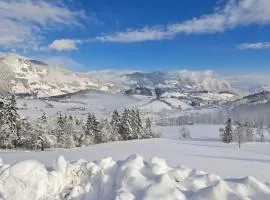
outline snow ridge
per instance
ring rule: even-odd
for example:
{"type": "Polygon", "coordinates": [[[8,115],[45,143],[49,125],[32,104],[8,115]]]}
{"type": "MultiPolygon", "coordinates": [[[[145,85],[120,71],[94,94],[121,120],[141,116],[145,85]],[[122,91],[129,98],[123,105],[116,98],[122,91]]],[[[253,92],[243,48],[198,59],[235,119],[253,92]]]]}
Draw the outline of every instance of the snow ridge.
{"type": "Polygon", "coordinates": [[[67,162],[61,155],[57,160],[55,164],[54,170],[49,170],[42,164],[37,161],[32,160],[20,162],[11,166],[1,163],[0,168],[0,199],[25,200],[37,199],[41,200],[54,199],[77,199],[108,200],[112,199],[117,200],[133,200],[137,199],[154,200],[236,200],[251,200],[249,199],[265,200],[270,198],[270,186],[252,177],[248,177],[241,179],[230,179],[226,180],[216,175],[190,169],[183,166],[176,168],[168,167],[165,160],[155,157],[149,160],[145,160],[141,155],[133,155],[122,161],[115,161],[111,158],[107,158],[99,161],[89,162],[82,160],[74,162],[67,162]]]}

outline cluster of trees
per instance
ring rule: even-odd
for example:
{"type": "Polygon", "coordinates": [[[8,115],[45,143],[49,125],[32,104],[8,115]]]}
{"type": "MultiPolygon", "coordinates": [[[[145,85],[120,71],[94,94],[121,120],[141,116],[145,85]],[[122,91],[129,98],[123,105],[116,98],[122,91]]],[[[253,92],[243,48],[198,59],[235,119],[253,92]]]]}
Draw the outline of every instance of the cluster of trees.
{"type": "Polygon", "coordinates": [[[265,142],[265,138],[264,133],[263,126],[260,126],[256,127],[253,121],[244,121],[246,122],[237,121],[236,120],[235,125],[233,128],[232,121],[230,118],[228,118],[225,125],[225,128],[220,128],[220,132],[221,140],[226,143],[237,142],[240,149],[242,143],[247,142],[252,142],[256,141],[265,142]]]}
{"type": "Polygon", "coordinates": [[[81,119],[71,116],[61,116],[48,118],[45,113],[39,118],[33,121],[30,121],[26,119],[21,119],[17,111],[16,101],[14,96],[8,97],[0,97],[0,148],[16,148],[39,149],[43,150],[46,148],[58,147],[63,148],[68,148],[85,146],[112,141],[131,140],[157,137],[159,136],[153,133],[150,118],[143,122],[138,110],[126,109],[121,113],[116,110],[114,111],[110,120],[105,119],[99,121],[94,113],[89,113],[86,120],[81,119]]]}
{"type": "Polygon", "coordinates": [[[196,113],[196,112],[183,115],[176,117],[168,117],[167,118],[166,113],[162,113],[156,123],[159,125],[166,126],[178,126],[187,125],[191,122],[195,124],[224,124],[225,121],[230,117],[235,123],[237,126],[237,122],[242,122],[240,123],[244,126],[249,126],[254,128],[258,128],[267,127],[270,131],[270,112],[264,113],[251,113],[254,111],[249,111],[250,115],[246,115],[239,113],[237,113],[234,111],[231,113],[225,110],[218,110],[220,111],[210,112],[205,112],[196,113]]]}
{"type": "Polygon", "coordinates": [[[223,124],[227,117],[222,111],[216,111],[218,112],[200,113],[191,113],[184,115],[183,115],[176,117],[166,117],[166,114],[164,113],[161,115],[159,120],[157,120],[157,124],[159,125],[166,126],[170,125],[171,126],[178,126],[187,125],[191,123],[191,122],[197,124],[223,124]]]}
{"type": "Polygon", "coordinates": [[[191,138],[190,131],[186,126],[182,126],[179,130],[180,135],[179,138],[180,139],[190,139],[191,138]]]}

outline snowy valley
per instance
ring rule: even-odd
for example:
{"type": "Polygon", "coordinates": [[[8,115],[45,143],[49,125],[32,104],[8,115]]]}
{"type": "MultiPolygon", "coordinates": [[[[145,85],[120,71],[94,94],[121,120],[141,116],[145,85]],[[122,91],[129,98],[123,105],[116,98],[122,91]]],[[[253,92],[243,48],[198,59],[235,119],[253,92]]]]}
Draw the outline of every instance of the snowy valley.
{"type": "Polygon", "coordinates": [[[0,86],[1,91],[0,112],[1,141],[0,184],[0,199],[6,200],[13,199],[47,200],[52,199],[127,200],[156,199],[169,200],[175,199],[184,200],[270,200],[270,176],[268,172],[270,165],[270,124],[269,107],[270,97],[269,92],[264,90],[254,93],[237,86],[226,77],[216,75],[212,72],[197,72],[181,71],[177,73],[169,72],[151,72],[111,73],[107,71],[80,73],[71,72],[64,69],[53,67],[39,61],[30,59],[13,54],[6,54],[0,58],[0,86]]]}

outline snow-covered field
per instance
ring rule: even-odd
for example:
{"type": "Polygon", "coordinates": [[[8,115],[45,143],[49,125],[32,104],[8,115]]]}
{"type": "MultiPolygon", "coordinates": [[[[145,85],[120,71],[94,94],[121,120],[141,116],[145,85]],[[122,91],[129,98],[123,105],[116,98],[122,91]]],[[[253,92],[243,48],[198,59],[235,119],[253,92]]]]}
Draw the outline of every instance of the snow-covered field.
{"type": "Polygon", "coordinates": [[[164,138],[158,139],[119,142],[96,145],[85,148],[47,150],[43,152],[28,152],[24,151],[12,152],[1,152],[0,156],[5,164],[1,164],[0,175],[0,198],[5,199],[99,199],[105,200],[110,199],[124,200],[137,199],[193,199],[210,200],[214,199],[223,200],[245,199],[266,200],[270,199],[270,176],[269,172],[270,164],[270,143],[245,143],[240,150],[236,144],[225,144],[219,141],[219,126],[209,125],[195,125],[190,127],[192,139],[186,140],[178,140],[179,132],[179,127],[155,127],[155,130],[163,133],[164,138]],[[62,157],[56,158],[63,155],[67,162],[62,157]],[[29,159],[33,161],[24,161],[29,159]]]}
{"type": "Polygon", "coordinates": [[[130,108],[135,106],[142,101],[134,97],[130,97],[122,94],[115,94],[98,91],[92,90],[85,94],[75,95],[71,98],[66,99],[64,98],[56,101],[52,100],[32,99],[18,99],[18,106],[20,109],[19,111],[21,115],[32,118],[37,118],[41,116],[45,112],[49,116],[56,116],[60,113],[67,115],[71,115],[79,117],[82,116],[86,116],[90,111],[96,114],[100,117],[105,117],[110,116],[114,109],[118,109],[120,110],[124,108],[130,108]]]}

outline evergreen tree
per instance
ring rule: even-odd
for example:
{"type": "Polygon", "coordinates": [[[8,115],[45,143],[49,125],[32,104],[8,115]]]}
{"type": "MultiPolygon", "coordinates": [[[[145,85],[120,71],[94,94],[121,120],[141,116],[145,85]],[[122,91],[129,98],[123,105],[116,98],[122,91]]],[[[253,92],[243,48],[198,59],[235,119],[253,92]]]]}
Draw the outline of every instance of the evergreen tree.
{"type": "Polygon", "coordinates": [[[161,88],[156,87],[155,90],[156,97],[159,99],[164,92],[163,92],[161,88]]]}
{"type": "Polygon", "coordinates": [[[97,119],[95,115],[93,113],[92,119],[93,119],[92,123],[93,127],[92,125],[92,129],[94,136],[94,140],[95,144],[101,143],[102,141],[102,137],[100,129],[100,124],[97,119]]]}
{"type": "Polygon", "coordinates": [[[222,141],[226,143],[228,143],[232,142],[232,127],[231,120],[229,117],[228,120],[226,122],[224,133],[222,136],[222,141]]]}
{"type": "Polygon", "coordinates": [[[74,126],[75,124],[73,120],[70,120],[70,118],[67,118],[65,123],[64,130],[64,141],[65,139],[64,143],[63,141],[65,148],[71,148],[75,147],[74,135],[75,129],[76,127],[74,126]]]}
{"type": "Polygon", "coordinates": [[[47,118],[46,113],[43,113],[42,118],[41,116],[41,120],[43,123],[47,123],[47,118]]]}
{"type": "Polygon", "coordinates": [[[132,128],[131,124],[132,119],[131,117],[131,113],[129,109],[124,109],[121,119],[121,121],[119,129],[119,133],[123,139],[124,140],[129,140],[133,139],[132,128]]]}
{"type": "Polygon", "coordinates": [[[17,111],[17,108],[15,96],[11,96],[9,97],[2,97],[0,102],[0,144],[2,148],[12,148],[17,147],[20,139],[20,119],[19,115],[17,111]]]}
{"type": "Polygon", "coordinates": [[[89,112],[85,126],[85,129],[83,138],[81,138],[82,142],[82,144],[87,146],[88,145],[92,144],[94,141],[94,135],[92,131],[92,114],[90,113],[89,112]]]}
{"type": "Polygon", "coordinates": [[[186,126],[182,126],[180,130],[179,129],[180,135],[179,139],[186,139],[191,138],[190,134],[190,131],[186,126]]]}
{"type": "Polygon", "coordinates": [[[142,121],[140,115],[139,110],[133,110],[132,108],[131,113],[131,118],[132,134],[132,139],[139,139],[143,138],[144,132],[143,134],[143,130],[142,121]]]}
{"type": "Polygon", "coordinates": [[[260,127],[258,127],[256,131],[256,133],[259,137],[259,141],[261,142],[265,142],[264,132],[262,128],[260,127]]]}
{"type": "Polygon", "coordinates": [[[114,131],[112,126],[111,123],[110,124],[106,118],[105,120],[104,120],[100,123],[100,127],[101,131],[100,129],[101,138],[101,142],[106,142],[115,141],[113,137],[113,133],[114,131]]]}
{"type": "Polygon", "coordinates": [[[112,130],[111,137],[112,141],[116,141],[121,140],[121,135],[119,133],[120,128],[121,124],[121,117],[118,112],[117,110],[114,110],[112,115],[110,124],[112,128],[112,130]]]}
{"type": "Polygon", "coordinates": [[[62,114],[60,114],[57,120],[57,124],[60,126],[63,126],[64,124],[64,117],[63,119],[62,114]]]}
{"type": "Polygon", "coordinates": [[[119,114],[117,110],[114,110],[111,118],[111,122],[110,122],[113,127],[118,128],[121,122],[121,116],[119,114]]]}
{"type": "Polygon", "coordinates": [[[44,151],[45,149],[50,147],[50,143],[48,138],[48,134],[49,134],[47,129],[48,127],[48,122],[47,118],[46,113],[43,113],[43,114],[40,119],[39,118],[36,122],[35,129],[36,135],[37,133],[35,144],[36,142],[36,148],[41,149],[41,151],[44,151]]]}
{"type": "Polygon", "coordinates": [[[246,140],[250,142],[254,141],[254,133],[253,128],[252,128],[250,123],[247,122],[245,128],[245,134],[246,140]]]}
{"type": "Polygon", "coordinates": [[[69,117],[69,120],[73,121],[71,120],[73,120],[73,116],[71,114],[69,117]]]}
{"type": "Polygon", "coordinates": [[[10,136],[13,137],[12,140],[12,142],[15,148],[16,148],[20,139],[20,119],[19,115],[17,111],[17,107],[16,100],[14,95],[12,95],[9,100],[8,109],[8,117],[10,128],[10,136]]]}
{"type": "Polygon", "coordinates": [[[96,118],[94,114],[90,113],[89,112],[88,117],[86,123],[85,130],[85,134],[84,143],[85,145],[89,145],[93,143],[100,143],[102,141],[100,133],[100,130],[99,123],[96,118]]]}
{"type": "Polygon", "coordinates": [[[64,116],[63,118],[61,114],[60,114],[58,118],[57,119],[57,125],[55,131],[54,129],[54,134],[57,138],[57,147],[65,148],[67,146],[65,145],[66,139],[65,125],[65,121],[64,116]]]}
{"type": "Polygon", "coordinates": [[[152,130],[152,123],[150,119],[151,118],[147,118],[146,122],[145,123],[145,132],[144,130],[145,134],[145,138],[152,138],[153,135],[152,130]]]}
{"type": "Polygon", "coordinates": [[[74,124],[74,131],[73,136],[75,144],[76,147],[80,147],[83,146],[83,142],[85,134],[84,125],[83,121],[76,118],[75,117],[74,124]]]}
{"type": "Polygon", "coordinates": [[[43,113],[42,117],[36,121],[35,130],[36,128],[35,132],[37,133],[37,137],[36,142],[38,150],[39,149],[41,149],[41,151],[44,151],[45,149],[50,147],[50,143],[48,137],[49,134],[48,129],[48,122],[47,117],[45,113],[43,113]]]}
{"type": "Polygon", "coordinates": [[[37,130],[39,130],[40,129],[36,129],[35,124],[34,124],[30,122],[26,119],[22,119],[21,122],[20,137],[18,141],[18,147],[21,147],[29,149],[37,149],[38,141],[38,134],[37,130]]]}
{"type": "Polygon", "coordinates": [[[238,121],[237,126],[234,132],[234,139],[238,144],[239,148],[241,148],[241,144],[245,141],[244,129],[242,124],[239,122],[238,121]]]}

